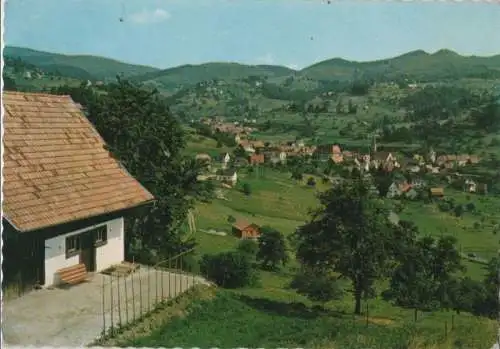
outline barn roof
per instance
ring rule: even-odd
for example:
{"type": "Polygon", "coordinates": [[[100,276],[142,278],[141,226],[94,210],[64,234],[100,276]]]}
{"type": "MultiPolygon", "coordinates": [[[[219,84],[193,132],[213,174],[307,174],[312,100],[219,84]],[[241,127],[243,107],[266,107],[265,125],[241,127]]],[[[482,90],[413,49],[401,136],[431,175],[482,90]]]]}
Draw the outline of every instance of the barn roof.
{"type": "Polygon", "coordinates": [[[251,225],[253,225],[252,224],[245,220],[241,219],[239,220],[237,220],[233,225],[233,227],[241,231],[242,230],[243,230],[251,225]]]}
{"type": "Polygon", "coordinates": [[[20,232],[35,230],[104,214],[136,206],[154,199],[152,195],[121,166],[107,151],[103,140],[78,106],[69,96],[12,92],[5,92],[3,96],[4,110],[4,183],[3,190],[4,196],[3,209],[5,218],[20,232]]]}

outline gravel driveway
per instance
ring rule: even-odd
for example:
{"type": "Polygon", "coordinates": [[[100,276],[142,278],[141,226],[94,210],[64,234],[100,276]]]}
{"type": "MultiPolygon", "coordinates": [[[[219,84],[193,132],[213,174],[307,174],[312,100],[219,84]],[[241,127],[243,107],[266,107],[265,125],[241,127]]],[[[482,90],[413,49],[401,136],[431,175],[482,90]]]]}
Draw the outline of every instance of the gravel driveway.
{"type": "Polygon", "coordinates": [[[100,336],[105,322],[107,328],[111,327],[112,319],[114,327],[120,322],[125,323],[145,312],[161,300],[173,297],[187,290],[195,284],[207,282],[202,278],[142,268],[133,274],[123,278],[118,283],[116,277],[111,284],[111,276],[96,274],[88,282],[65,289],[56,288],[33,291],[19,298],[7,301],[3,305],[3,314],[2,329],[4,342],[8,345],[23,346],[33,345],[38,346],[52,346],[79,347],[87,345],[100,336]],[[105,311],[103,317],[103,302],[105,311]]]}

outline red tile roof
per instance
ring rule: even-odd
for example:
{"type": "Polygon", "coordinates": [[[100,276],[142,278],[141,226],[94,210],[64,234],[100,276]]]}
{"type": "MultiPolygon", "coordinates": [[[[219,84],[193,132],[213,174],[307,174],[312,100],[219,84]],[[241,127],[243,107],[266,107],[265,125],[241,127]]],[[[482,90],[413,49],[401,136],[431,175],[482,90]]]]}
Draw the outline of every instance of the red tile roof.
{"type": "Polygon", "coordinates": [[[233,227],[241,231],[248,227],[252,225],[248,221],[241,219],[239,220],[237,220],[234,224],[233,222],[233,227]]]}
{"type": "Polygon", "coordinates": [[[138,182],[104,149],[105,143],[89,121],[69,96],[12,92],[4,92],[3,97],[4,109],[4,184],[3,188],[4,198],[3,206],[4,216],[17,230],[24,232],[52,226],[132,207],[153,200],[153,196],[138,182]]]}

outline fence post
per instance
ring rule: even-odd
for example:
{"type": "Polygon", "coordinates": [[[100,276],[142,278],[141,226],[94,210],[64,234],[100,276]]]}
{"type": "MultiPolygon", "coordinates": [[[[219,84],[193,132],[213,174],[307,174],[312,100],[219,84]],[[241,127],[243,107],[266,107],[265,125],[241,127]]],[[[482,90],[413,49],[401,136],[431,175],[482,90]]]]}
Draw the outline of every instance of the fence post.
{"type": "Polygon", "coordinates": [[[455,329],[454,328],[454,314],[452,314],[451,319],[451,330],[455,329]]]}
{"type": "Polygon", "coordinates": [[[135,299],[134,282],[134,274],[132,274],[131,279],[131,285],[132,299],[132,303],[133,305],[132,310],[133,322],[135,322],[136,318],[135,305],[136,307],[135,299]]]}
{"type": "Polygon", "coordinates": [[[118,320],[119,318],[118,328],[122,327],[121,309],[121,301],[120,284],[120,276],[117,276],[117,289],[118,307],[118,320]]]}
{"type": "MultiPolygon", "coordinates": [[[[183,267],[183,256],[181,256],[180,259],[180,276],[181,280],[180,289],[180,293],[183,293],[184,283],[185,279],[183,267]]],[[[187,284],[186,286],[188,286],[187,284]]]]}
{"type": "Polygon", "coordinates": [[[176,297],[178,293],[177,291],[178,283],[178,272],[177,274],[178,266],[178,260],[176,257],[175,261],[175,265],[174,282],[174,297],[176,297]]]}
{"type": "Polygon", "coordinates": [[[151,310],[151,293],[150,276],[151,273],[150,266],[148,266],[147,281],[148,285],[147,287],[148,305],[148,314],[151,310]]]}
{"type": "Polygon", "coordinates": [[[448,330],[448,325],[446,320],[445,322],[445,338],[447,338],[448,330]]]}
{"type": "Polygon", "coordinates": [[[172,276],[171,259],[170,255],[168,261],[168,280],[169,286],[168,284],[169,290],[169,298],[172,298],[172,290],[171,286],[172,276]]]}
{"type": "Polygon", "coordinates": [[[112,337],[114,334],[114,306],[113,287],[113,276],[114,275],[110,274],[110,305],[111,325],[110,332],[112,337]]]}
{"type": "Polygon", "coordinates": [[[141,271],[142,273],[142,268],[140,268],[139,271],[139,300],[140,306],[139,313],[140,315],[138,316],[142,317],[143,306],[142,287],[142,278],[141,271]]]}
{"type": "Polygon", "coordinates": [[[159,304],[158,303],[158,266],[155,266],[155,297],[156,295],[155,305],[159,304]]]}
{"type": "Polygon", "coordinates": [[[102,286],[101,290],[102,296],[102,306],[103,324],[103,332],[102,330],[103,337],[106,333],[106,319],[105,300],[105,280],[103,276],[102,281],[102,286]]]}
{"type": "Polygon", "coordinates": [[[367,301],[366,306],[366,326],[370,325],[369,324],[369,306],[367,301]]]}
{"type": "Polygon", "coordinates": [[[125,276],[124,279],[125,303],[125,308],[126,320],[126,324],[130,323],[129,322],[129,320],[128,299],[127,282],[127,276],[125,276]]]}
{"type": "Polygon", "coordinates": [[[161,299],[162,303],[163,303],[165,299],[164,294],[164,275],[165,277],[163,270],[160,275],[161,279],[161,299]]]}

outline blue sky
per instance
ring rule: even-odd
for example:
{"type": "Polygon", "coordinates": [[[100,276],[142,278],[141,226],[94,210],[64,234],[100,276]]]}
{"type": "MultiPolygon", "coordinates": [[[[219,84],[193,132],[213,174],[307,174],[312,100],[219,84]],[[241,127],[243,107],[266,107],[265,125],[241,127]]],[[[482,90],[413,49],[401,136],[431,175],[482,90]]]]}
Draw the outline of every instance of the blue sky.
{"type": "Polygon", "coordinates": [[[322,60],[337,57],[361,61],[390,57],[417,49],[433,52],[444,47],[468,55],[492,55],[500,53],[500,4],[466,2],[393,2],[332,0],[330,5],[324,0],[9,0],[5,8],[5,26],[4,39],[6,44],[68,54],[93,54],[130,62],[165,68],[179,65],[218,61],[229,61],[253,64],[278,64],[297,68],[301,68],[322,60]],[[118,21],[121,16],[126,17],[123,22],[118,21]]]}

